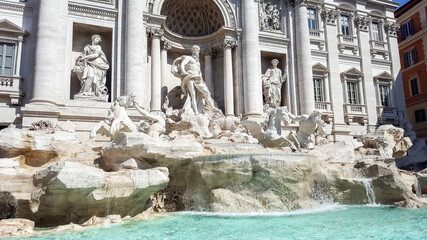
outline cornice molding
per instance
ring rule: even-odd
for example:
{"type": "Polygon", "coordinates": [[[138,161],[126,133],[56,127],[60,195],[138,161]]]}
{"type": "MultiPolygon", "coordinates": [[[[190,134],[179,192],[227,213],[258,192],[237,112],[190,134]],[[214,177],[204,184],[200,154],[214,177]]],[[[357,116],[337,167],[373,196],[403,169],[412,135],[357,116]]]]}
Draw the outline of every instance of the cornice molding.
{"type": "Polygon", "coordinates": [[[68,11],[69,15],[79,16],[92,18],[106,20],[110,21],[114,21],[118,18],[117,17],[118,14],[116,10],[109,10],[92,7],[78,5],[76,4],[69,4],[68,7],[68,11]]]}
{"type": "Polygon", "coordinates": [[[2,9],[14,11],[21,12],[33,12],[33,8],[32,7],[28,7],[23,4],[4,2],[0,2],[0,9],[2,9]]]}

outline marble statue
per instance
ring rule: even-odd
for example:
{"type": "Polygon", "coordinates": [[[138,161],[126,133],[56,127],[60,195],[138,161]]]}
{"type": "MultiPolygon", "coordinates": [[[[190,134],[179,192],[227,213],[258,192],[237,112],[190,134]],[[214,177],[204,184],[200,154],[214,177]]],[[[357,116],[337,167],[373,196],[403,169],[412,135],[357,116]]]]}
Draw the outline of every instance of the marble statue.
{"type": "Polygon", "coordinates": [[[260,29],[264,31],[280,31],[280,18],[281,12],[280,8],[276,5],[268,3],[261,3],[260,6],[260,29]]]}
{"type": "Polygon", "coordinates": [[[161,134],[165,132],[166,128],[166,117],[164,113],[162,112],[155,112],[151,113],[144,109],[140,103],[138,101],[134,100],[134,106],[137,110],[144,118],[145,120],[140,121],[139,124],[140,131],[142,131],[146,133],[150,136],[154,138],[159,138],[161,134]]]}
{"type": "Polygon", "coordinates": [[[162,112],[156,113],[151,113],[144,109],[138,101],[135,100],[135,95],[131,94],[117,98],[112,104],[109,110],[108,115],[105,120],[98,123],[91,131],[90,138],[94,138],[97,133],[114,139],[120,132],[143,132],[154,138],[159,138],[162,133],[166,130],[166,117],[162,112]],[[126,112],[126,108],[132,107],[130,106],[134,106],[144,119],[137,124],[133,123],[126,112]]]}
{"type": "Polygon", "coordinates": [[[75,99],[87,99],[107,102],[108,98],[108,90],[106,86],[106,75],[109,68],[109,64],[106,57],[99,44],[101,43],[101,37],[98,35],[94,35],[91,37],[92,43],[90,46],[89,44],[85,46],[83,51],[80,56],[76,60],[75,65],[73,69],[81,83],[81,87],[79,93],[75,95],[75,99]]]}
{"type": "Polygon", "coordinates": [[[204,113],[206,108],[211,109],[216,109],[214,101],[210,95],[210,92],[206,84],[203,80],[200,65],[199,56],[200,50],[200,46],[194,45],[191,50],[192,56],[184,55],[176,59],[173,63],[171,73],[172,71],[173,75],[181,79],[181,88],[184,94],[187,98],[184,107],[185,110],[192,109],[195,115],[204,113]]]}
{"type": "Polygon", "coordinates": [[[271,61],[272,67],[268,69],[264,75],[263,74],[262,81],[263,93],[267,108],[275,108],[280,106],[281,102],[281,89],[283,84],[286,80],[286,76],[283,76],[282,71],[277,66],[279,62],[276,58],[271,61]]]}
{"type": "Polygon", "coordinates": [[[299,121],[299,126],[297,136],[298,143],[300,144],[302,148],[312,150],[310,149],[314,149],[314,146],[310,138],[311,134],[312,135],[317,129],[321,135],[326,135],[324,128],[326,126],[325,122],[321,119],[322,114],[321,113],[317,111],[313,111],[310,116],[306,115],[303,115],[295,117],[295,120],[299,121]]]}
{"type": "Polygon", "coordinates": [[[241,124],[247,128],[251,135],[255,138],[265,147],[290,147],[293,151],[302,150],[295,134],[291,132],[287,135],[283,132],[282,127],[282,123],[286,126],[290,124],[293,120],[298,118],[292,114],[288,111],[286,106],[271,109],[268,115],[268,119],[264,128],[263,124],[257,121],[249,120],[242,121],[241,124]]]}
{"type": "Polygon", "coordinates": [[[112,104],[108,112],[108,115],[105,120],[100,122],[91,130],[90,134],[90,138],[95,138],[96,134],[100,134],[111,138],[115,138],[120,132],[138,132],[138,128],[132,121],[129,117],[126,111],[126,107],[130,107],[135,99],[135,95],[131,94],[127,96],[122,96],[116,99],[112,104]]]}

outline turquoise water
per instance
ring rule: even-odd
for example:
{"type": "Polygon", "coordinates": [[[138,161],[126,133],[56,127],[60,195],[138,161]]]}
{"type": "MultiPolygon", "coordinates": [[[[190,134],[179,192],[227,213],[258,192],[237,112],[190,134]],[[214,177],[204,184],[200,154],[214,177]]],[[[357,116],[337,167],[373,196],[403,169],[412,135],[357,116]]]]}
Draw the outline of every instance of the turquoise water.
{"type": "Polygon", "coordinates": [[[180,239],[199,239],[204,240],[217,239],[400,239],[427,239],[427,209],[409,209],[385,207],[368,207],[330,206],[322,209],[264,214],[260,213],[246,214],[222,214],[194,213],[190,212],[167,214],[150,220],[137,222],[129,222],[122,224],[99,228],[93,228],[80,232],[66,233],[28,238],[32,240],[76,240],[80,239],[84,240],[135,239],[180,239]]]}

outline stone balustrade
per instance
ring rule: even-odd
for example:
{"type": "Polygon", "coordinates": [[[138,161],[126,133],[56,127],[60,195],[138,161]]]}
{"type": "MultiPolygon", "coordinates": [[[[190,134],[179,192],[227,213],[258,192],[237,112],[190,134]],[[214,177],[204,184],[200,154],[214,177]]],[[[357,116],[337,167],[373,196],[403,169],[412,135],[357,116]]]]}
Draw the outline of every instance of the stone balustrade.
{"type": "Polygon", "coordinates": [[[0,76],[0,96],[2,96],[9,97],[11,100],[11,104],[14,105],[20,105],[22,99],[24,95],[22,91],[19,89],[22,89],[23,81],[24,79],[20,77],[14,76],[0,76]]]}

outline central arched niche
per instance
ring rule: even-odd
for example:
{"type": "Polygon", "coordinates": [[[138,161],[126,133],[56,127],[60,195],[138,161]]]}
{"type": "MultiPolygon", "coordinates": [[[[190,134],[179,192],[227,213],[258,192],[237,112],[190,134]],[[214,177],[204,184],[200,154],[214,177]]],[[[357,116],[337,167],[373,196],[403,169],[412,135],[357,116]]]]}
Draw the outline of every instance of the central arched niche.
{"type": "Polygon", "coordinates": [[[162,7],[161,14],[167,16],[165,24],[167,28],[173,32],[183,36],[192,37],[199,37],[208,35],[217,32],[224,24],[224,20],[221,11],[214,1],[210,0],[182,0],[178,1],[174,0],[166,0],[162,7]]]}

